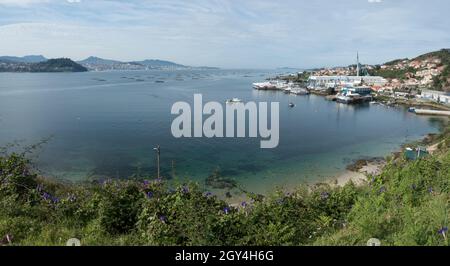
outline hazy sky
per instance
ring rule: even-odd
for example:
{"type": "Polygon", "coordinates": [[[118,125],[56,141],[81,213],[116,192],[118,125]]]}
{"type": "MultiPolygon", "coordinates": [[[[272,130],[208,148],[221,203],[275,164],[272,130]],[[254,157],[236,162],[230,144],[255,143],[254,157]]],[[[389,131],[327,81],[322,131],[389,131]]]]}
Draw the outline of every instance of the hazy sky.
{"type": "Polygon", "coordinates": [[[188,65],[198,66],[202,65],[224,67],[266,68],[279,67],[313,67],[354,64],[356,51],[359,51],[362,63],[380,63],[401,57],[411,57],[426,52],[443,48],[450,48],[450,0],[282,0],[278,1],[252,0],[187,0],[181,1],[159,0],[150,1],[78,0],[0,0],[0,55],[42,54],[47,57],[69,57],[78,60],[91,55],[118,60],[135,60],[149,58],[165,59],[188,65]]]}

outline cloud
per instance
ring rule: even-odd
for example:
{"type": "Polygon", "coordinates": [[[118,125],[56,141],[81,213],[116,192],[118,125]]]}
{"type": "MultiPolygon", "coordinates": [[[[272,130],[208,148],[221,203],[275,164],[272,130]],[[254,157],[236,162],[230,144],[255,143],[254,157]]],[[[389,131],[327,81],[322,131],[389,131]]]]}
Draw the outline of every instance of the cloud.
{"type": "Polygon", "coordinates": [[[27,7],[33,4],[47,3],[51,1],[48,0],[0,0],[0,5],[11,6],[23,7],[27,7]]]}
{"type": "MultiPolygon", "coordinates": [[[[144,58],[158,58],[171,60],[190,65],[210,65],[222,67],[259,67],[295,66],[306,67],[344,65],[352,63],[355,54],[359,49],[363,63],[381,63],[397,57],[408,57],[447,46],[450,41],[450,17],[443,15],[444,10],[450,9],[450,1],[434,0],[421,1],[410,0],[382,1],[383,5],[368,4],[368,0],[327,1],[287,0],[282,4],[267,0],[228,1],[196,0],[185,1],[179,0],[126,1],[108,0],[84,1],[80,4],[68,3],[78,0],[30,0],[22,1],[22,5],[32,5],[32,9],[19,6],[0,8],[0,27],[1,53],[19,55],[35,53],[53,57],[65,56],[79,59],[91,55],[121,60],[136,60],[144,58]]],[[[2,4],[19,2],[0,0],[2,4]]]]}
{"type": "Polygon", "coordinates": [[[384,1],[382,0],[368,0],[369,3],[381,3],[384,1]]]}

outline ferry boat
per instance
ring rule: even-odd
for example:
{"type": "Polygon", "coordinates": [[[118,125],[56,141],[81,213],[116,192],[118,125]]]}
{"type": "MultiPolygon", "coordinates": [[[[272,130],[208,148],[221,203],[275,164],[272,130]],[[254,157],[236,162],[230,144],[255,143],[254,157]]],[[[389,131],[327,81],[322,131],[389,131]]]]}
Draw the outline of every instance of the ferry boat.
{"type": "Polygon", "coordinates": [[[368,87],[356,87],[354,88],[343,88],[340,93],[336,95],[336,101],[340,103],[350,104],[353,103],[360,103],[369,101],[370,102],[373,98],[370,93],[371,89],[368,87]]]}

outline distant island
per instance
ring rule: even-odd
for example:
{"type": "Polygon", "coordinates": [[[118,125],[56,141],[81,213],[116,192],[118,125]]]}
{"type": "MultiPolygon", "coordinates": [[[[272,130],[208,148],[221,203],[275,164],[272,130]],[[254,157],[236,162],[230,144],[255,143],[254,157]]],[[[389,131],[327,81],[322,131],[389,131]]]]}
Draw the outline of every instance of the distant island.
{"type": "Polygon", "coordinates": [[[24,56],[26,57],[0,57],[0,72],[85,72],[89,70],[87,68],[75,62],[68,58],[48,59],[43,60],[45,61],[36,61],[37,57],[24,56]]]}
{"type": "Polygon", "coordinates": [[[187,66],[169,61],[154,59],[148,59],[140,61],[136,61],[124,62],[116,60],[107,59],[91,56],[83,60],[77,61],[73,61],[67,58],[52,59],[48,59],[41,55],[28,55],[23,57],[9,56],[0,56],[0,72],[73,72],[96,71],[129,70],[171,70],[194,69],[219,69],[214,67],[197,67],[187,66]]]}

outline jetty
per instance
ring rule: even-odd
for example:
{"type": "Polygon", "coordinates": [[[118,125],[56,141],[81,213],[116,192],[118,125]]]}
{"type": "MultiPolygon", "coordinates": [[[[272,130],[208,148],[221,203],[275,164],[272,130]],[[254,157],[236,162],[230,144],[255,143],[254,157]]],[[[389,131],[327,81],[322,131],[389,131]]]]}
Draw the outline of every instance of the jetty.
{"type": "Polygon", "coordinates": [[[414,113],[415,113],[419,115],[433,115],[446,116],[450,116],[450,111],[435,110],[423,109],[414,109],[414,113]]]}

